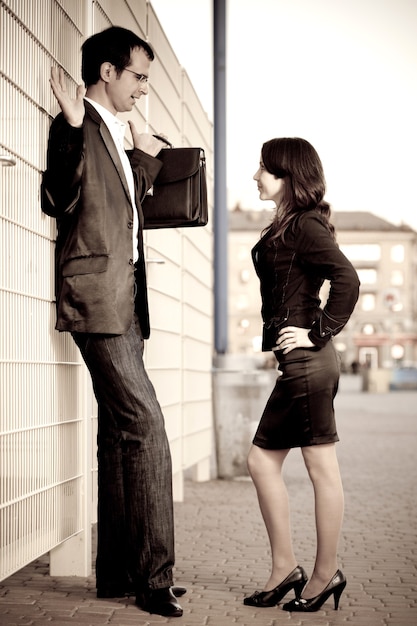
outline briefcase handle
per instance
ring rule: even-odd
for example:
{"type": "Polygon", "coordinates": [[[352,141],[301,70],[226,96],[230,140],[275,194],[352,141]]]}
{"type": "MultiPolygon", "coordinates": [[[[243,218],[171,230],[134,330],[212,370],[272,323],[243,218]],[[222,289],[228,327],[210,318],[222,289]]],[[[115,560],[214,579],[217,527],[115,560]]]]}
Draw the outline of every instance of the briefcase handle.
{"type": "Polygon", "coordinates": [[[155,134],[153,134],[153,137],[165,143],[169,148],[173,148],[173,144],[166,138],[163,136],[155,134]]]}

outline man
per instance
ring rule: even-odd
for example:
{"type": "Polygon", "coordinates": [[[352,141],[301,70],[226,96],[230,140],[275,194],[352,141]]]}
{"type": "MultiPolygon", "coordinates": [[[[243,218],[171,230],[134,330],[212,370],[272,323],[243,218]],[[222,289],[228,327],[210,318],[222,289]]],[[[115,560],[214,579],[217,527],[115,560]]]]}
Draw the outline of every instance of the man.
{"type": "Polygon", "coordinates": [[[123,147],[125,125],[116,118],[117,113],[132,110],[137,99],[148,93],[148,75],[154,55],[149,45],[130,31],[119,27],[111,27],[87,39],[82,47],[82,77],[86,87],[78,86],[75,100],[67,93],[63,70],[51,69],[51,87],[62,111],[52,123],[49,137],[47,167],[42,184],[42,210],[57,219],[56,274],[57,331],[70,331],[89,369],[98,405],[98,541],[96,567],[97,597],[122,597],[133,588],[138,606],[152,613],[173,617],[182,616],[182,610],[175,597],[185,592],[185,588],[173,587],[174,544],[171,458],[161,410],[142,360],[143,340],[150,337],[145,266],[142,237],[143,219],[141,201],[163,165],[155,157],[165,145],[150,134],[139,134],[129,121],[134,147],[127,155],[123,147]]]}

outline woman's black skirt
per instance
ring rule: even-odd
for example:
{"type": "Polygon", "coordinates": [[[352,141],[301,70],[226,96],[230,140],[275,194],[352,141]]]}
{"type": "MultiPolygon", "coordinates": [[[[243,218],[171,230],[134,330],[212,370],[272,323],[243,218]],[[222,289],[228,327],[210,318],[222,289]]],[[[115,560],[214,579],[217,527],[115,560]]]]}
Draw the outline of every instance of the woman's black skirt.
{"type": "Polygon", "coordinates": [[[336,429],[333,401],[337,391],[340,373],[340,361],[331,340],[322,349],[296,348],[286,355],[279,352],[275,352],[282,375],[278,377],[275,387],[266,405],[253,441],[255,445],[268,449],[283,449],[335,442],[339,440],[336,429]]]}

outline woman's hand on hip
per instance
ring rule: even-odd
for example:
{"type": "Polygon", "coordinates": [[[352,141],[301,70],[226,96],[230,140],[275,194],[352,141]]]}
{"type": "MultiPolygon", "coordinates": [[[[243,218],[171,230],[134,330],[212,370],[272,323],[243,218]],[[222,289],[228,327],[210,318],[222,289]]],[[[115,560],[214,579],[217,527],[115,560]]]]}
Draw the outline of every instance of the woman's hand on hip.
{"type": "Polygon", "coordinates": [[[310,348],[316,345],[309,339],[308,334],[311,329],[307,328],[302,328],[294,326],[288,326],[281,329],[276,343],[278,349],[283,351],[284,355],[296,348],[310,348]]]}

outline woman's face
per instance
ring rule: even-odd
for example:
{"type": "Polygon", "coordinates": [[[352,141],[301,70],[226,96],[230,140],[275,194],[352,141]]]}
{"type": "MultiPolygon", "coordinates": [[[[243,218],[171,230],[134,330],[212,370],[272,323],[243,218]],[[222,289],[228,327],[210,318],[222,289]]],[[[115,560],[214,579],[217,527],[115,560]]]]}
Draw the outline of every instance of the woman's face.
{"type": "Polygon", "coordinates": [[[285,183],[283,178],[277,178],[277,177],[266,170],[261,157],[259,168],[253,177],[257,184],[260,200],[273,200],[277,206],[279,206],[282,196],[285,183]]]}

